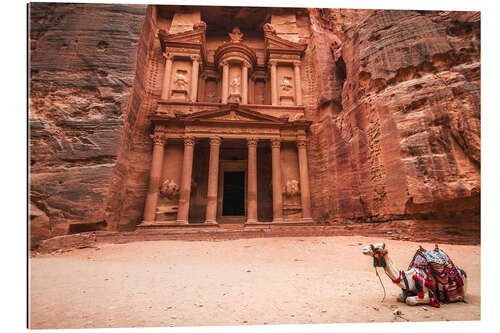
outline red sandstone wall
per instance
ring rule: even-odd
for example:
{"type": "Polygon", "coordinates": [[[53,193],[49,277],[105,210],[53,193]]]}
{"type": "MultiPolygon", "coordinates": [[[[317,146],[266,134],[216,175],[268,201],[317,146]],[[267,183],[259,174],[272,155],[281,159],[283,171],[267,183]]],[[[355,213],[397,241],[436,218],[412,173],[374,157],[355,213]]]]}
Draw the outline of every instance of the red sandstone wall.
{"type": "MultiPolygon", "coordinates": [[[[318,183],[313,194],[316,216],[328,219],[365,219],[381,220],[407,218],[431,218],[445,216],[479,219],[480,167],[480,13],[464,12],[395,11],[366,11],[361,19],[343,27],[337,35],[341,41],[332,47],[333,57],[325,51],[317,52],[322,81],[328,73],[341,73],[337,77],[332,75],[333,83],[320,85],[318,119],[312,129],[316,151],[312,161],[313,179],[327,179],[318,183]],[[341,71],[345,65],[345,82],[341,71]]],[[[322,23],[322,12],[313,11],[315,42],[327,40],[338,25],[331,22],[329,27],[322,23]]],[[[344,18],[352,16],[344,9],[344,18]]],[[[315,43],[317,49],[325,46],[315,43]]]]}
{"type": "MultiPolygon", "coordinates": [[[[311,174],[313,213],[317,219],[332,221],[347,219],[380,220],[408,218],[461,217],[477,219],[479,215],[480,169],[480,13],[460,12],[387,11],[337,9],[333,10],[310,9],[309,20],[302,16],[297,24],[303,27],[309,24],[311,35],[302,70],[303,96],[307,119],[313,121],[308,149],[311,174]]],[[[156,27],[154,7],[120,5],[58,4],[31,4],[30,51],[31,70],[30,115],[31,188],[30,211],[33,240],[70,232],[69,224],[96,224],[86,228],[99,228],[98,222],[106,221],[111,230],[132,230],[142,217],[151,157],[150,123],[147,118],[155,106],[152,102],[160,93],[162,67],[145,65],[158,55],[159,44],[154,35],[156,27]]],[[[162,63],[161,58],[151,63],[162,63]]]]}
{"type": "Polygon", "coordinates": [[[160,44],[156,34],[157,28],[155,6],[147,6],[146,13],[137,51],[137,67],[121,139],[117,163],[113,171],[110,189],[106,204],[106,220],[109,230],[134,230],[136,225],[141,221],[146,197],[152,154],[152,141],[149,136],[152,131],[152,124],[148,117],[154,110],[156,106],[154,101],[159,98],[164,68],[160,44]]]}
{"type": "Polygon", "coordinates": [[[111,173],[115,164],[123,123],[123,116],[126,111],[136,63],[135,55],[146,6],[137,5],[58,4],[52,3],[31,3],[29,8],[30,76],[30,107],[29,111],[30,131],[30,207],[32,245],[36,245],[38,239],[68,233],[70,224],[95,224],[89,228],[103,227],[97,223],[104,221],[104,203],[109,189],[111,173]]]}

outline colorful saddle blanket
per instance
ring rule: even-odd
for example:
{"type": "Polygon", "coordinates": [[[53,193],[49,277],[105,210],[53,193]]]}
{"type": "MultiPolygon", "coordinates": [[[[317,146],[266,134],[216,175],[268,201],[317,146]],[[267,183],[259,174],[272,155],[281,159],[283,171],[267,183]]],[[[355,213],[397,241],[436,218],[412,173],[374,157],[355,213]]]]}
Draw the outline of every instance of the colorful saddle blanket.
{"type": "Polygon", "coordinates": [[[427,286],[432,292],[430,297],[436,301],[446,302],[455,302],[464,299],[464,287],[463,278],[467,276],[464,271],[457,267],[445,252],[437,247],[431,251],[427,251],[422,248],[418,249],[409,265],[409,269],[414,268],[420,269],[424,274],[416,274],[412,278],[416,281],[417,289],[423,285],[427,286]],[[433,277],[436,283],[433,282],[431,277],[433,277]]]}

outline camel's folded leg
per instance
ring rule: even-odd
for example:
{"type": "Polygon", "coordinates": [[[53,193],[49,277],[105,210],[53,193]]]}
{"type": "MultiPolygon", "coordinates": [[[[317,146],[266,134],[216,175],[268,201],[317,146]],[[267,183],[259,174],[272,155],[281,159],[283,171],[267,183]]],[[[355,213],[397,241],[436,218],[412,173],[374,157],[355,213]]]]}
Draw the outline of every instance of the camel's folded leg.
{"type": "Polygon", "coordinates": [[[400,302],[404,302],[404,295],[405,294],[401,293],[397,296],[397,301],[400,302]]]}
{"type": "Polygon", "coordinates": [[[420,297],[416,296],[407,297],[406,302],[406,304],[410,305],[425,304],[429,304],[430,302],[429,292],[425,292],[423,298],[418,298],[420,297]]]}

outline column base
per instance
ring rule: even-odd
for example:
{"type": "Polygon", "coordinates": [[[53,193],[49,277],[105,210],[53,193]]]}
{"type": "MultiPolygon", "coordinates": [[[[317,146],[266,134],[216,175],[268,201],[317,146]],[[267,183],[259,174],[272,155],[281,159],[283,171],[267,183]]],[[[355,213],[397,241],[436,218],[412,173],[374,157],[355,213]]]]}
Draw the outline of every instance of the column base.
{"type": "Polygon", "coordinates": [[[176,223],[179,224],[188,224],[188,221],[186,220],[176,220],[176,223]]]}
{"type": "Polygon", "coordinates": [[[247,219],[246,223],[256,223],[259,221],[256,219],[247,219]]]}
{"type": "Polygon", "coordinates": [[[218,225],[217,221],[215,220],[207,220],[202,224],[209,225],[218,225]]]}
{"type": "Polygon", "coordinates": [[[300,221],[305,222],[314,222],[313,218],[309,217],[307,218],[302,218],[302,220],[300,221]]]}

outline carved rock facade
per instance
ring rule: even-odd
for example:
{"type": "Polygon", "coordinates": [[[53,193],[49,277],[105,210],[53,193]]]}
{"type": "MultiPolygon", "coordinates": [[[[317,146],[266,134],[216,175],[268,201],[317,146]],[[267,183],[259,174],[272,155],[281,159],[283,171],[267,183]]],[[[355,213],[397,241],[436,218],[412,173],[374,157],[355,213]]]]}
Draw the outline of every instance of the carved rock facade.
{"type": "Polygon", "coordinates": [[[30,121],[31,127],[31,202],[36,208],[32,217],[38,239],[88,229],[135,230],[143,222],[218,223],[224,215],[224,177],[240,191],[245,222],[274,221],[300,221],[309,209],[311,220],[335,223],[348,220],[371,221],[436,219],[479,222],[480,170],[480,13],[470,12],[375,11],[369,10],[153,6],[32,4],[30,121]],[[126,34],[126,43],[117,44],[104,33],[88,33],[85,24],[126,34]],[[297,180],[299,192],[290,196],[293,187],[289,180],[297,180]],[[310,191],[303,192],[303,179],[310,181],[310,191]],[[179,195],[173,195],[172,183],[179,187],[179,195]],[[56,49],[63,56],[59,59],[53,56],[56,49]],[[59,34],[47,28],[57,25],[59,34]],[[240,184],[237,172],[245,173],[240,184]],[[282,193],[277,203],[274,193],[282,193]],[[281,184],[272,184],[278,176],[281,184]]]}

